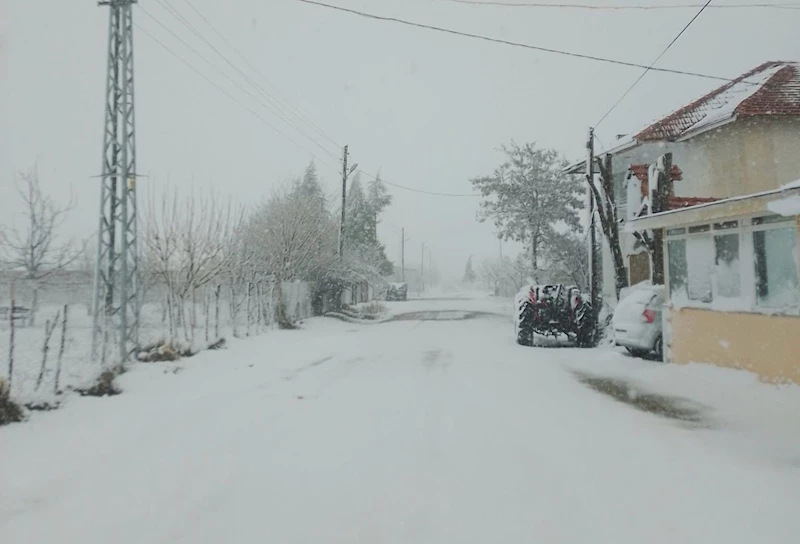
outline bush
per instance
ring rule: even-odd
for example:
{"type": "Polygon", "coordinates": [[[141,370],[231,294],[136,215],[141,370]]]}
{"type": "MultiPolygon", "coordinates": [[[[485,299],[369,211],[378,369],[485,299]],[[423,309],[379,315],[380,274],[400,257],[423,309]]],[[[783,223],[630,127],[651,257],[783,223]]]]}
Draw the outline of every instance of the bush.
{"type": "Polygon", "coordinates": [[[83,396],[94,396],[99,397],[119,395],[121,391],[115,382],[116,376],[120,373],[119,369],[105,370],[97,380],[94,385],[86,389],[76,389],[77,392],[83,396]]]}
{"type": "Polygon", "coordinates": [[[378,301],[372,301],[363,306],[360,307],[360,312],[365,315],[370,316],[379,316],[385,314],[389,309],[382,303],[378,301]]]}
{"type": "Polygon", "coordinates": [[[16,422],[21,422],[24,418],[24,413],[22,408],[11,399],[10,394],[10,389],[5,381],[0,377],[0,425],[16,422]]]}

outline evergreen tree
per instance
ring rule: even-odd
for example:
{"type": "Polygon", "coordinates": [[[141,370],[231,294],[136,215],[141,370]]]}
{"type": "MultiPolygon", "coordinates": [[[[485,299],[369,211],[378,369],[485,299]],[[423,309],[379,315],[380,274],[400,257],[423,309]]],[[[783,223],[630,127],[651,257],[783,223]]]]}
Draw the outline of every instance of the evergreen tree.
{"type": "Polygon", "coordinates": [[[316,168],[315,163],[311,161],[306,169],[302,179],[297,186],[298,190],[302,196],[311,202],[315,202],[317,208],[321,211],[326,208],[326,200],[316,168]]]}
{"type": "Polygon", "coordinates": [[[363,260],[371,262],[380,270],[383,275],[390,275],[393,271],[393,266],[386,256],[384,246],[380,244],[377,235],[377,221],[379,214],[391,201],[391,197],[382,190],[383,185],[380,181],[377,185],[373,183],[368,186],[366,195],[362,187],[360,172],[356,173],[348,191],[346,207],[345,238],[345,249],[351,253],[359,256],[363,260]]]}
{"type": "Polygon", "coordinates": [[[368,204],[370,208],[372,216],[372,220],[370,228],[375,239],[377,240],[377,226],[379,222],[379,215],[392,203],[392,197],[381,178],[380,170],[375,178],[368,183],[367,196],[368,204]]]}
{"type": "Polygon", "coordinates": [[[476,281],[477,277],[473,269],[472,262],[472,256],[470,256],[466,264],[465,271],[463,279],[464,282],[470,284],[474,283],[476,281]]]}

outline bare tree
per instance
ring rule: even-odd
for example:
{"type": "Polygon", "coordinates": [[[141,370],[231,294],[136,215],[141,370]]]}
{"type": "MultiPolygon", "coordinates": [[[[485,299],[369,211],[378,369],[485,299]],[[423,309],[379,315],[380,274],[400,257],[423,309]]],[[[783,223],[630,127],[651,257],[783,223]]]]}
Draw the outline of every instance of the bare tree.
{"type": "Polygon", "coordinates": [[[222,203],[216,195],[198,196],[192,191],[188,196],[181,196],[178,191],[165,188],[160,196],[151,193],[145,208],[143,227],[143,275],[149,275],[153,282],[162,284],[166,289],[170,302],[169,318],[174,325],[184,325],[186,340],[190,340],[197,322],[196,307],[198,290],[220,278],[229,270],[236,256],[236,238],[241,229],[244,213],[243,209],[234,207],[230,202],[222,203]],[[189,319],[192,331],[189,335],[184,310],[190,300],[189,319]]]}
{"type": "Polygon", "coordinates": [[[72,239],[62,242],[58,241],[58,232],[75,204],[73,197],[64,205],[57,205],[51,197],[42,192],[36,167],[19,175],[22,183],[17,183],[17,190],[22,200],[22,214],[24,218],[22,224],[1,227],[0,238],[4,241],[0,248],[3,263],[7,269],[21,271],[26,279],[32,282],[33,298],[31,303],[29,324],[33,325],[38,304],[38,294],[42,282],[65,269],[80,255],[80,250],[75,248],[72,239]]]}

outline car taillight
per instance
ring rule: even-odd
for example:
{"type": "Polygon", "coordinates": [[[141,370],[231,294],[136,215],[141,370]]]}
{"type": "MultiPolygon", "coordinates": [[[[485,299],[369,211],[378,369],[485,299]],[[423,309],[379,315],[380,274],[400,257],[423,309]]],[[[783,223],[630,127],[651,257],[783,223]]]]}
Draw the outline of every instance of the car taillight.
{"type": "Polygon", "coordinates": [[[655,320],[656,314],[654,310],[650,309],[645,309],[643,313],[642,312],[642,317],[646,323],[653,323],[655,320]]]}

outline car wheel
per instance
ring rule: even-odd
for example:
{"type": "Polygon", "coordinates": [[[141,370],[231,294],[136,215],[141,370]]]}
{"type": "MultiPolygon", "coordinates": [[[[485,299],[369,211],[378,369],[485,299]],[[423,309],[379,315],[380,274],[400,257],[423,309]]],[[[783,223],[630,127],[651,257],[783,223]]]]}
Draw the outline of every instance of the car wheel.
{"type": "Polygon", "coordinates": [[[533,332],[525,327],[520,327],[517,336],[517,344],[524,346],[533,346],[533,332]]]}
{"type": "Polygon", "coordinates": [[[640,349],[636,348],[626,347],[626,349],[632,357],[643,358],[649,353],[645,350],[640,349]]]}
{"type": "Polygon", "coordinates": [[[655,342],[654,347],[654,356],[657,361],[662,361],[662,363],[664,359],[663,348],[663,336],[658,336],[655,342]]]}

